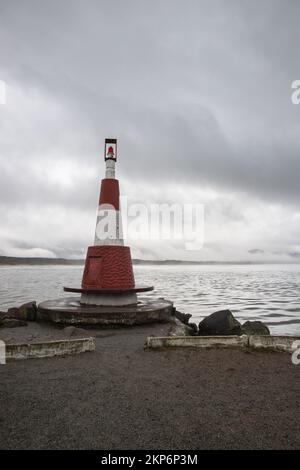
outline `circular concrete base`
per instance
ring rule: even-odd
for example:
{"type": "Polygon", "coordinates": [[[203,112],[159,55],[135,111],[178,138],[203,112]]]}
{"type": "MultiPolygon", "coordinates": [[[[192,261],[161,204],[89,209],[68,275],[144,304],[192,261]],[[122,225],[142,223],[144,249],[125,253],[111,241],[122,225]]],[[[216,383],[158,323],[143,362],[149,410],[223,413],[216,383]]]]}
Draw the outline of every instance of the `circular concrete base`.
{"type": "Polygon", "coordinates": [[[93,326],[129,326],[148,323],[173,321],[173,303],[164,299],[139,301],[136,305],[128,306],[100,306],[84,305],[80,304],[80,297],[70,297],[45,301],[38,304],[38,320],[52,322],[59,324],[86,325],[93,326]]]}

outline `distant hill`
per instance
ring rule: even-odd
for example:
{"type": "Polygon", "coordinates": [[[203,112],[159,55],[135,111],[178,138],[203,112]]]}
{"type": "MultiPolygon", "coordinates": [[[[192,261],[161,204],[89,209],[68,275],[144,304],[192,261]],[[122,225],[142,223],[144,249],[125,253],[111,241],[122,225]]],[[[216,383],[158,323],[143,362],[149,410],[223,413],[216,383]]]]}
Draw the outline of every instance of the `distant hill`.
{"type": "MultiPolygon", "coordinates": [[[[31,257],[14,257],[0,256],[0,266],[11,265],[84,265],[84,260],[80,259],[49,258],[31,257]]],[[[206,265],[242,265],[265,264],[289,264],[286,262],[275,262],[241,261],[194,261],[172,260],[149,260],[133,259],[133,264],[136,265],[206,265]]]]}
{"type": "Polygon", "coordinates": [[[79,260],[59,258],[50,258],[30,257],[26,258],[18,257],[12,257],[0,256],[0,265],[79,265],[84,264],[84,260],[79,260]]]}

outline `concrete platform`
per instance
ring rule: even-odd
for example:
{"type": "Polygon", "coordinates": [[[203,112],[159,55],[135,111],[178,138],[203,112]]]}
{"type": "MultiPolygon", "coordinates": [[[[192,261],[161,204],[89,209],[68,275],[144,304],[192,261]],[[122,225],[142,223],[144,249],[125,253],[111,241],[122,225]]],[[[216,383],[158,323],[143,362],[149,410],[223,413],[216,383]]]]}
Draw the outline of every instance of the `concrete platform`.
{"type": "Polygon", "coordinates": [[[173,302],[163,299],[140,301],[137,305],[116,307],[84,305],[80,304],[80,297],[69,297],[41,302],[38,306],[38,320],[52,322],[59,324],[84,325],[95,326],[128,326],[158,322],[168,322],[174,320],[173,309],[173,302]]]}

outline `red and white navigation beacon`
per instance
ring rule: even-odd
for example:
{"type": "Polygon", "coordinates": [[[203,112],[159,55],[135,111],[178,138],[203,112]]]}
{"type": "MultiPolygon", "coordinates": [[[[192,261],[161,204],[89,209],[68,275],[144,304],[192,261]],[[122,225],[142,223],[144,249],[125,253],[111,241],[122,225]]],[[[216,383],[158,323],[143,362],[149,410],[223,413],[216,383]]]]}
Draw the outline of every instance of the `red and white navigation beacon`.
{"type": "Polygon", "coordinates": [[[136,286],[134,276],[130,248],[124,245],[120,207],[119,181],[115,177],[115,166],[117,159],[117,139],[106,139],[104,156],[106,167],[105,177],[101,182],[94,246],[88,247],[81,288],[75,288],[65,287],[64,290],[70,292],[81,292],[81,298],[80,303],[86,305],[103,305],[120,306],[137,304],[137,292],[153,290],[153,287],[136,286]]]}
{"type": "Polygon", "coordinates": [[[64,287],[64,291],[68,292],[81,293],[80,298],[69,298],[46,301],[39,304],[38,313],[40,319],[52,320],[58,323],[87,324],[115,324],[124,324],[129,325],[159,321],[169,321],[173,313],[173,303],[162,299],[155,300],[151,297],[146,300],[138,300],[137,293],[153,290],[153,287],[140,286],[136,285],[133,270],[130,248],[124,245],[122,229],[122,220],[120,208],[119,182],[115,177],[115,167],[117,160],[117,139],[105,139],[105,145],[104,158],[106,167],[105,176],[101,183],[94,244],[88,247],[81,286],[75,287],[64,287]]]}

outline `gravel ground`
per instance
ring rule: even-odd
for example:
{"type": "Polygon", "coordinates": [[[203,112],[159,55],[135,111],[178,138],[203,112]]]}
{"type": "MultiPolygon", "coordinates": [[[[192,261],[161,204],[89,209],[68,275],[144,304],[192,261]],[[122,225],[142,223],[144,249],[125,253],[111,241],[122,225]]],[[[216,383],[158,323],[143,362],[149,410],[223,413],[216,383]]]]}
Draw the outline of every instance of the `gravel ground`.
{"type": "Polygon", "coordinates": [[[236,350],[183,350],[148,351],[143,349],[146,336],[153,334],[162,335],[168,331],[168,325],[154,325],[125,329],[95,331],[97,352],[72,356],[11,362],[4,366],[0,366],[0,449],[219,449],[300,449],[300,413],[299,409],[300,389],[300,366],[293,366],[289,354],[265,352],[244,352],[236,350]]]}
{"type": "Polygon", "coordinates": [[[70,326],[64,328],[45,323],[32,322],[28,322],[28,326],[12,328],[0,328],[0,340],[4,340],[6,344],[11,344],[18,343],[16,344],[48,341],[55,340],[59,340],[71,337],[75,337],[77,338],[91,336],[95,336],[95,330],[90,330],[87,336],[87,331],[81,328],[77,328],[70,326]]]}

